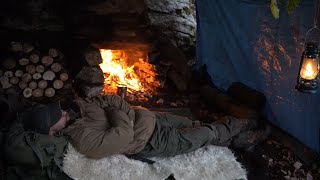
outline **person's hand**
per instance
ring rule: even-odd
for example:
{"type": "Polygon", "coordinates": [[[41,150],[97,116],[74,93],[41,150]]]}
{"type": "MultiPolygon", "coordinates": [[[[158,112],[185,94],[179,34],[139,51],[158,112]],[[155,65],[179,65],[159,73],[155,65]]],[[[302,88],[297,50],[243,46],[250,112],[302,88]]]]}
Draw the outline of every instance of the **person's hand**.
{"type": "Polygon", "coordinates": [[[63,110],[62,115],[58,122],[52,126],[51,126],[49,131],[49,135],[54,135],[61,130],[66,127],[66,125],[70,118],[68,113],[64,111],[63,110]]]}

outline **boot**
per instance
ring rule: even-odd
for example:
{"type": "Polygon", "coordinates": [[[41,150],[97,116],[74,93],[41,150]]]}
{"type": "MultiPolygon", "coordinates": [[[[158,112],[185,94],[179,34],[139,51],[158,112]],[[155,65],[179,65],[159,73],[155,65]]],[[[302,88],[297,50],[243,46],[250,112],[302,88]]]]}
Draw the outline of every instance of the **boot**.
{"type": "Polygon", "coordinates": [[[250,151],[254,149],[255,146],[264,141],[268,138],[271,133],[271,129],[270,125],[266,124],[263,125],[263,126],[256,129],[252,129],[244,132],[241,132],[239,135],[235,136],[231,142],[230,147],[236,149],[241,149],[246,151],[250,151]]]}
{"type": "Polygon", "coordinates": [[[232,116],[226,116],[208,125],[206,125],[214,131],[217,132],[217,136],[218,137],[213,140],[212,144],[216,145],[220,145],[224,144],[230,140],[232,138],[238,135],[240,134],[238,133],[244,132],[257,126],[257,121],[255,120],[243,119],[239,119],[232,116]]]}

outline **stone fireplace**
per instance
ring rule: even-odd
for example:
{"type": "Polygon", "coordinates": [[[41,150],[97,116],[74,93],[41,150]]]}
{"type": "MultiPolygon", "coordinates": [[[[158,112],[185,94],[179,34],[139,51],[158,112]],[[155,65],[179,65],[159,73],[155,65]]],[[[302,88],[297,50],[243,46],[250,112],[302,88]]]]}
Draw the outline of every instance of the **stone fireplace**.
{"type": "Polygon", "coordinates": [[[54,47],[65,53],[66,66],[73,81],[81,87],[85,96],[91,96],[101,93],[115,93],[115,83],[123,83],[120,76],[111,76],[110,72],[103,72],[101,64],[105,58],[102,52],[111,52],[114,60],[121,64],[122,68],[131,68],[133,73],[125,75],[126,81],[136,75],[139,82],[129,84],[125,82],[128,89],[128,97],[132,99],[146,100],[152,97],[158,88],[163,88],[169,81],[179,92],[187,89],[190,76],[190,68],[195,61],[195,31],[196,27],[194,1],[186,0],[175,2],[167,0],[158,1],[152,0],[135,0],[129,1],[121,0],[67,1],[69,2],[48,0],[44,1],[35,0],[28,2],[21,1],[13,2],[6,2],[2,9],[1,29],[0,34],[5,40],[1,45],[2,51],[13,41],[29,42],[37,44],[39,47],[48,49],[54,47]],[[140,89],[133,89],[135,85],[140,85],[140,89]],[[115,81],[107,80],[108,76],[115,81]]]}

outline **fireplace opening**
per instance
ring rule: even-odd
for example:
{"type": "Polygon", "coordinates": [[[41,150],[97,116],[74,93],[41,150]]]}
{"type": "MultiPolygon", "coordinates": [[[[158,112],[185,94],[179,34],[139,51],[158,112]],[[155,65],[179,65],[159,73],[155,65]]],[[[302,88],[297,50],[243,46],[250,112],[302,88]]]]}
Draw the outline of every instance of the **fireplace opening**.
{"type": "Polygon", "coordinates": [[[145,100],[151,97],[157,90],[160,86],[160,82],[156,79],[158,74],[155,65],[149,63],[147,52],[136,50],[122,50],[100,49],[100,53],[102,58],[102,63],[99,65],[103,73],[104,77],[104,85],[102,93],[103,95],[111,93],[117,93],[118,87],[126,87],[127,94],[129,98],[133,99],[135,97],[145,98],[145,100]]]}

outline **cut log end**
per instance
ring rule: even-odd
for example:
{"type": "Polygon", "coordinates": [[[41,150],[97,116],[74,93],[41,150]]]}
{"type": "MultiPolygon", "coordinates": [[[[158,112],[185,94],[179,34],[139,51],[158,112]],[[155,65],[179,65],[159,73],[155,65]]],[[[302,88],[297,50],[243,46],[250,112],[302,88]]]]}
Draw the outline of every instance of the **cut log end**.
{"type": "Polygon", "coordinates": [[[21,58],[20,60],[19,58],[19,64],[23,66],[30,64],[29,63],[29,59],[25,58],[21,58]]]}
{"type": "Polygon", "coordinates": [[[68,74],[66,73],[62,73],[60,74],[60,78],[63,82],[64,81],[68,80],[68,74]]]}
{"type": "Polygon", "coordinates": [[[18,84],[19,82],[19,78],[17,77],[11,77],[10,79],[10,83],[14,85],[18,84]]]}
{"type": "Polygon", "coordinates": [[[64,84],[63,81],[59,80],[55,80],[53,83],[53,87],[56,89],[61,89],[62,88],[64,84]]]}
{"type": "Polygon", "coordinates": [[[57,50],[53,48],[49,49],[49,50],[48,54],[52,57],[54,58],[58,56],[59,55],[58,50],[57,50]]]}
{"type": "Polygon", "coordinates": [[[48,88],[47,87],[48,84],[47,81],[43,80],[40,80],[38,83],[38,87],[42,89],[48,88]]]}
{"type": "Polygon", "coordinates": [[[48,97],[53,97],[55,94],[55,90],[52,88],[47,88],[45,91],[45,96],[48,97]]]}
{"type": "Polygon", "coordinates": [[[26,67],[26,71],[30,74],[34,74],[36,71],[36,69],[34,65],[27,65],[26,67]]]}
{"type": "Polygon", "coordinates": [[[42,97],[44,93],[44,90],[39,88],[36,89],[32,91],[32,96],[35,97],[42,97]]]}
{"type": "Polygon", "coordinates": [[[51,71],[46,71],[43,75],[43,79],[46,80],[52,81],[55,77],[55,73],[51,71]]]}
{"type": "Polygon", "coordinates": [[[31,81],[28,86],[30,89],[36,89],[38,85],[37,84],[35,81],[31,81]]]}
{"type": "Polygon", "coordinates": [[[23,92],[23,96],[26,98],[30,98],[32,96],[32,92],[33,90],[27,87],[28,88],[25,88],[23,92]]]}
{"type": "Polygon", "coordinates": [[[33,63],[38,63],[40,59],[40,57],[36,54],[31,54],[30,57],[30,61],[33,63]]]}
{"type": "Polygon", "coordinates": [[[51,70],[54,72],[59,72],[62,68],[62,66],[58,63],[53,63],[51,66],[51,70]]]}
{"type": "Polygon", "coordinates": [[[43,56],[41,60],[42,64],[45,64],[43,65],[48,66],[53,63],[54,59],[50,56],[43,56]]]}

